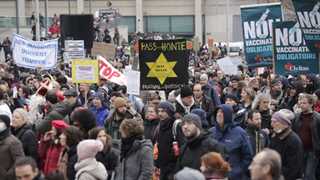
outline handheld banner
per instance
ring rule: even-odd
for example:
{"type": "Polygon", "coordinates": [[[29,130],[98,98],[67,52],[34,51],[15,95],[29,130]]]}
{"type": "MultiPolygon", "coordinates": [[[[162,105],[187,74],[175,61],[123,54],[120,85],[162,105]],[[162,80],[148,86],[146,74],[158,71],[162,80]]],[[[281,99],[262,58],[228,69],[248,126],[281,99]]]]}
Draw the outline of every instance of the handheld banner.
{"type": "Polygon", "coordinates": [[[298,22],[300,22],[295,25],[296,28],[300,28],[302,30],[305,41],[310,50],[314,52],[320,52],[320,11],[319,13],[320,7],[320,1],[318,0],[292,0],[296,13],[298,22]]]}
{"type": "Polygon", "coordinates": [[[188,84],[188,59],[187,40],[161,40],[157,41],[153,40],[143,40],[139,41],[139,54],[140,80],[141,86],[139,87],[143,90],[169,90],[176,89],[180,87],[185,84],[188,84]]]}
{"type": "Polygon", "coordinates": [[[97,58],[99,62],[99,73],[100,77],[110,81],[119,85],[126,85],[127,87],[127,80],[125,76],[118,70],[111,65],[104,57],[100,56],[97,57],[97,58]]]}
{"type": "Polygon", "coordinates": [[[98,72],[98,61],[96,60],[88,60],[78,59],[76,60],[72,60],[72,81],[75,83],[86,83],[90,84],[93,83],[97,83],[99,79],[98,72]]]}
{"type": "Polygon", "coordinates": [[[274,68],[276,73],[284,75],[291,74],[291,75],[307,73],[319,73],[319,64],[316,53],[310,51],[305,42],[303,38],[302,31],[301,29],[295,27],[297,22],[289,21],[287,22],[277,22],[273,24],[273,31],[274,37],[273,41],[274,47],[274,68]]]}
{"type": "Polygon", "coordinates": [[[282,21],[282,12],[280,3],[272,3],[268,4],[261,4],[246,6],[241,6],[241,18],[242,20],[243,32],[244,50],[247,63],[250,66],[267,66],[272,64],[272,23],[282,21]]]}
{"type": "Polygon", "coordinates": [[[29,40],[19,35],[15,34],[14,33],[12,44],[13,54],[13,58],[17,66],[26,68],[35,69],[40,67],[41,68],[46,70],[54,68],[57,62],[58,45],[58,41],[57,39],[45,41],[35,41],[29,40]]]}

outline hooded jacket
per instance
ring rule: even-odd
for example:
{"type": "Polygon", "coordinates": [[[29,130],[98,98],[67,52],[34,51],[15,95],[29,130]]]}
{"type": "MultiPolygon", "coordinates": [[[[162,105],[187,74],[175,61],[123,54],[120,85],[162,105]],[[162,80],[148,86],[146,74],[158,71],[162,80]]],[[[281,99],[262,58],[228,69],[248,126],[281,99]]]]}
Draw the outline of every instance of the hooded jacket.
{"type": "Polygon", "coordinates": [[[149,180],[152,178],[153,164],[153,148],[152,144],[150,140],[135,140],[132,146],[128,152],[126,156],[120,163],[116,170],[116,173],[115,180],[149,180]]]}
{"type": "Polygon", "coordinates": [[[90,111],[95,114],[96,118],[96,122],[97,126],[102,127],[104,127],[105,119],[108,117],[109,111],[107,108],[108,107],[103,106],[99,108],[93,106],[93,107],[90,108],[90,111]]]}
{"type": "Polygon", "coordinates": [[[177,113],[182,117],[187,114],[191,113],[191,110],[195,108],[196,108],[196,106],[194,100],[193,101],[191,105],[190,106],[186,106],[183,104],[181,96],[179,96],[181,95],[177,96],[175,104],[176,112],[177,113]]]}
{"type": "Polygon", "coordinates": [[[247,134],[244,129],[240,127],[233,124],[233,110],[231,106],[224,104],[219,106],[218,105],[218,109],[222,109],[224,116],[224,127],[222,128],[216,123],[215,127],[214,127],[209,130],[213,133],[212,135],[217,141],[225,145],[227,156],[228,154],[228,159],[227,159],[231,166],[231,171],[229,175],[229,179],[232,180],[244,179],[248,179],[247,172],[248,174],[248,167],[251,162],[253,154],[251,146],[250,141],[247,134]]]}
{"type": "Polygon", "coordinates": [[[108,175],[106,170],[102,163],[98,162],[95,158],[87,158],[75,164],[75,170],[77,171],[76,176],[76,180],[106,180],[108,175]]]}

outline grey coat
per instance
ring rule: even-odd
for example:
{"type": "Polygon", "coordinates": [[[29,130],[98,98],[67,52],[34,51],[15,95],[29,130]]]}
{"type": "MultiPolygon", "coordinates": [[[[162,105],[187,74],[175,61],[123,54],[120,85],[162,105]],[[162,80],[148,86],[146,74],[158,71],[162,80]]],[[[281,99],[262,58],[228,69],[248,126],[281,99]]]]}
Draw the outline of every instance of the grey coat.
{"type": "Polygon", "coordinates": [[[153,149],[152,144],[150,140],[136,140],[128,153],[127,157],[122,160],[118,166],[116,170],[115,180],[149,180],[152,178],[153,164],[153,149]]]}
{"type": "Polygon", "coordinates": [[[99,162],[94,158],[90,158],[83,160],[75,164],[75,170],[77,171],[76,176],[76,180],[107,180],[107,176],[108,176],[107,172],[103,164],[99,162]]]}

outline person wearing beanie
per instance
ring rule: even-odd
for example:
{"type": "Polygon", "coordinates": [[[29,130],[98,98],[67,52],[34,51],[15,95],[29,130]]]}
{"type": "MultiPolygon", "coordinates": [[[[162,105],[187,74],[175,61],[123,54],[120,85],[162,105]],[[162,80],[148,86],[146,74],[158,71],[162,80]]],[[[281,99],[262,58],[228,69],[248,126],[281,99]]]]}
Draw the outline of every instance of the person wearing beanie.
{"type": "Polygon", "coordinates": [[[106,101],[103,95],[99,93],[97,93],[92,96],[93,98],[91,107],[89,108],[92,113],[95,114],[96,118],[96,122],[97,126],[102,127],[104,127],[105,123],[105,119],[108,117],[109,111],[109,110],[106,105],[106,101]]]}
{"type": "Polygon", "coordinates": [[[125,98],[121,97],[115,97],[112,103],[113,107],[110,111],[108,116],[106,119],[105,123],[105,127],[107,131],[115,141],[121,139],[121,135],[120,134],[119,129],[121,122],[125,119],[138,119],[142,120],[141,117],[141,115],[133,109],[125,98]]]}
{"type": "Polygon", "coordinates": [[[160,121],[159,129],[156,129],[154,137],[155,137],[155,145],[154,149],[158,151],[155,157],[155,165],[160,171],[160,180],[172,180],[173,178],[175,168],[177,160],[177,155],[175,155],[173,147],[174,147],[174,143],[181,147],[184,143],[184,138],[179,125],[178,120],[174,119],[175,110],[174,106],[170,102],[164,101],[159,103],[158,109],[158,113],[160,121]]]}
{"type": "MultiPolygon", "coordinates": [[[[304,172],[306,179],[314,180],[320,178],[320,177],[316,178],[316,169],[317,163],[319,167],[320,159],[320,116],[317,112],[316,106],[314,106],[314,111],[312,108],[315,102],[314,96],[310,94],[302,94],[299,98],[299,102],[298,104],[302,112],[296,114],[296,116],[292,124],[293,129],[298,135],[301,139],[303,144],[304,152],[304,156],[307,160],[305,161],[304,168],[305,166],[304,172]]],[[[318,90],[314,93],[320,95],[320,91],[318,90]]],[[[319,99],[318,102],[319,104],[319,99]]]]}
{"type": "Polygon", "coordinates": [[[15,163],[17,159],[24,156],[24,154],[23,147],[21,143],[16,137],[11,134],[10,129],[10,117],[7,115],[2,115],[1,113],[0,118],[0,169],[0,175],[1,179],[6,180],[10,180],[15,179],[15,163]]]}
{"type": "Polygon", "coordinates": [[[275,150],[281,155],[282,165],[282,171],[283,175],[286,180],[294,180],[302,178],[303,170],[303,145],[301,140],[299,137],[291,128],[292,120],[296,117],[292,111],[285,109],[281,109],[273,114],[271,120],[271,124],[273,132],[271,137],[271,141],[270,148],[275,150]]]}
{"type": "Polygon", "coordinates": [[[224,146],[220,144],[214,139],[211,137],[209,132],[203,131],[200,117],[197,115],[192,113],[185,115],[182,119],[182,124],[181,122],[182,131],[187,140],[185,144],[181,148],[181,153],[178,160],[177,166],[177,170],[181,170],[185,167],[187,167],[199,170],[201,165],[200,160],[201,156],[208,152],[216,152],[224,154],[224,146]]]}
{"type": "Polygon", "coordinates": [[[213,103],[211,99],[203,93],[202,87],[200,83],[197,83],[193,85],[193,95],[195,102],[195,106],[196,104],[197,108],[200,108],[206,112],[206,119],[203,119],[207,121],[208,122],[201,121],[203,122],[203,126],[207,129],[212,126],[211,119],[215,108],[213,103]]]}
{"type": "Polygon", "coordinates": [[[186,167],[187,168],[182,169],[182,170],[175,174],[174,179],[175,180],[205,180],[205,177],[200,171],[186,167]]]}
{"type": "Polygon", "coordinates": [[[200,108],[195,108],[197,109],[194,109],[190,112],[197,115],[200,117],[202,126],[203,129],[207,129],[211,128],[211,125],[209,125],[207,116],[207,112],[200,108]]]}
{"type": "Polygon", "coordinates": [[[192,109],[196,108],[196,107],[193,95],[192,88],[189,86],[183,86],[180,91],[180,95],[177,96],[175,102],[176,113],[175,114],[176,119],[180,119],[185,115],[190,113],[192,109]]]}
{"type": "Polygon", "coordinates": [[[106,180],[108,175],[106,170],[103,164],[102,163],[97,161],[95,157],[97,153],[103,150],[103,143],[99,140],[93,140],[89,139],[91,140],[84,140],[80,142],[77,146],[77,151],[78,161],[75,165],[76,175],[76,180],[106,180]]]}
{"type": "Polygon", "coordinates": [[[212,138],[216,139],[220,143],[224,145],[226,149],[226,153],[228,156],[228,162],[232,168],[228,176],[228,180],[239,180],[237,179],[245,180],[249,179],[248,174],[248,167],[252,159],[253,155],[253,151],[250,143],[249,136],[244,129],[239,126],[235,125],[233,121],[233,111],[232,106],[225,104],[221,104],[217,109],[215,113],[215,126],[209,130],[212,134],[212,138]]]}
{"type": "Polygon", "coordinates": [[[151,141],[143,138],[144,129],[143,126],[143,122],[132,119],[127,119],[122,122],[120,126],[121,140],[120,164],[118,166],[116,170],[115,180],[148,180],[152,179],[153,165],[154,161],[153,160],[153,147],[151,141]]]}

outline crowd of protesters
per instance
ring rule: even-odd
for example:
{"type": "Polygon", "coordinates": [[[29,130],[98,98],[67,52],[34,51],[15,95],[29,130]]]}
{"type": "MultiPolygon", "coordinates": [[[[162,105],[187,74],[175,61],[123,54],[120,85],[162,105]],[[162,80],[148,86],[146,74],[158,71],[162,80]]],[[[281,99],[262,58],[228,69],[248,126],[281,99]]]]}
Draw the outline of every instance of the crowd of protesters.
{"type": "MultiPolygon", "coordinates": [[[[74,84],[70,77],[70,67],[63,64],[52,70],[44,71],[40,69],[29,70],[15,66],[9,52],[5,53],[6,62],[0,64],[0,175],[3,180],[23,179],[32,180],[194,180],[294,180],[298,179],[311,180],[320,179],[319,157],[320,153],[320,76],[311,74],[282,76],[274,74],[268,69],[261,75],[240,66],[239,75],[226,75],[217,64],[207,46],[202,46],[198,52],[192,52],[190,56],[190,83],[170,92],[147,91],[138,96],[128,94],[127,86],[121,86],[110,82],[105,79],[100,79],[98,84],[74,84]]],[[[138,33],[133,39],[172,39],[176,37],[155,33],[149,36],[138,33]]],[[[125,53],[125,47],[116,49],[116,58],[130,57],[131,52],[125,53]]],[[[8,40],[2,43],[3,48],[10,47],[8,40]]],[[[127,61],[117,68],[121,69],[132,62],[127,61]]],[[[226,53],[224,47],[219,44],[220,53],[226,53]]],[[[54,23],[58,26],[58,18],[54,23]]]]}

